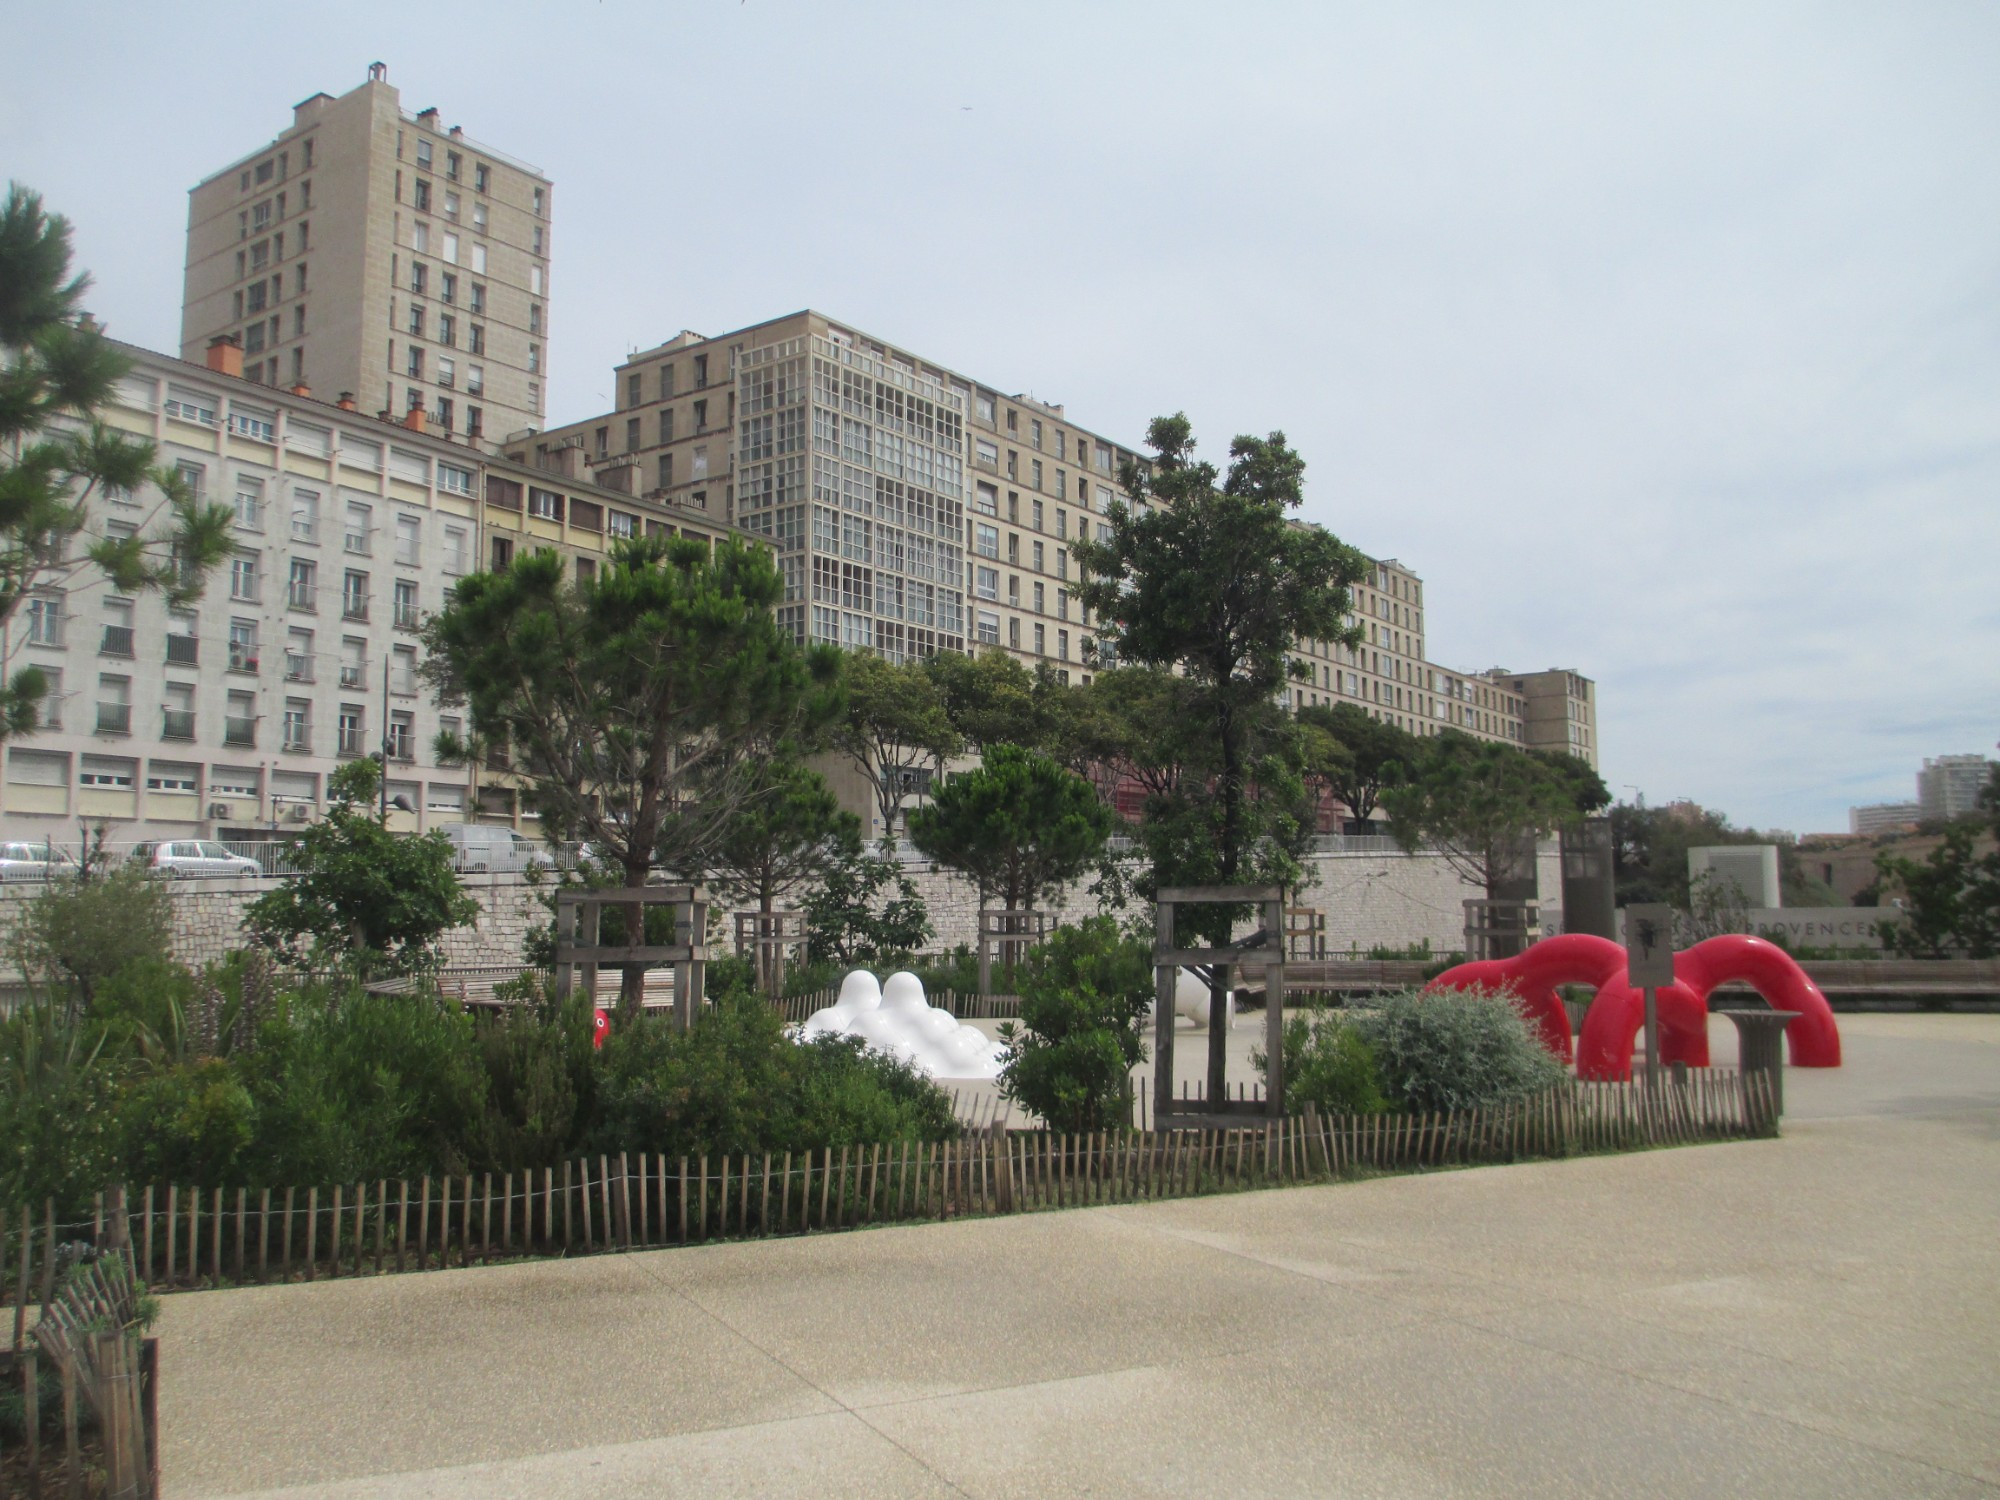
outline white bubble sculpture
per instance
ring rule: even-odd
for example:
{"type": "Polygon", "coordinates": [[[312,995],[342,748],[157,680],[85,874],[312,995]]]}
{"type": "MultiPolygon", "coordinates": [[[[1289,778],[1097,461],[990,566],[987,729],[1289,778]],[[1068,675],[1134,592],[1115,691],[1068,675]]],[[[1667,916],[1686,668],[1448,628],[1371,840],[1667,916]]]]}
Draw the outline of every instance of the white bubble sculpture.
{"type": "MultiPolygon", "coordinates": [[[[1208,981],[1184,966],[1177,970],[1174,997],[1174,1010],[1177,1018],[1186,1018],[1197,1028],[1206,1028],[1209,1023],[1211,999],[1208,981]]],[[[1236,994],[1232,988],[1224,994],[1224,1029],[1233,1030],[1236,1012],[1236,994]]],[[[1154,1008],[1149,1003],[1148,1016],[1154,1008]]]]}
{"type": "Polygon", "coordinates": [[[893,1056],[937,1079],[997,1079],[1001,1066],[1001,1046],[979,1030],[928,1004],[921,981],[911,972],[898,972],[880,985],[872,973],[858,969],[845,976],[837,1002],[812,1013],[798,1030],[802,1040],[830,1034],[860,1037],[871,1049],[893,1056]]]}

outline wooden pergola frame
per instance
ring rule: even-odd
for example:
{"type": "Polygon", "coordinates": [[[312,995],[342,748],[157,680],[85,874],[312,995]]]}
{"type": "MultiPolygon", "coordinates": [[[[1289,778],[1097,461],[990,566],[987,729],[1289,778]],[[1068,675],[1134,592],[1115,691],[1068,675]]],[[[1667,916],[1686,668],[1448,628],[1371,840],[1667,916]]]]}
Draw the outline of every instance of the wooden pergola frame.
{"type": "Polygon", "coordinates": [[[1017,965],[1023,953],[1043,940],[1049,929],[1051,918],[1048,912],[1028,909],[998,909],[981,906],[977,914],[977,956],[979,993],[992,994],[991,974],[993,959],[997,955],[1005,966],[1017,965]]]}
{"type": "Polygon", "coordinates": [[[744,910],[733,913],[735,953],[739,956],[753,956],[759,985],[775,997],[782,991],[787,949],[807,942],[806,912],[796,909],[777,909],[772,911],[744,910]]]}
{"type": "Polygon", "coordinates": [[[583,968],[585,989],[595,1001],[598,968],[636,963],[674,965],[674,1014],[678,1028],[688,1030],[705,999],[706,929],[708,902],[703,888],[693,885],[661,885],[611,890],[566,890],[557,892],[556,995],[565,999],[573,990],[575,969],[583,968]],[[665,906],[675,909],[676,931],[691,934],[692,942],[662,945],[603,946],[599,940],[602,911],[606,906],[642,907],[640,937],[644,935],[642,911],[665,906]]]}
{"type": "Polygon", "coordinates": [[[1279,1118],[1285,1113],[1282,1045],[1286,955],[1282,886],[1274,885],[1215,886],[1164,888],[1157,895],[1154,959],[1156,974],[1155,1012],[1154,1117],[1155,1128],[1218,1129],[1244,1117],[1279,1118]],[[1265,968],[1266,1084],[1264,1100],[1230,1101],[1227,1088],[1228,1027],[1224,1021],[1231,966],[1260,961],[1265,968]],[[1175,991],[1179,968],[1193,964],[1212,970],[1207,1085],[1201,1101],[1178,1101],[1174,1095],[1175,991]],[[1261,911],[1262,929],[1255,946],[1175,947],[1175,917],[1178,906],[1255,906],[1261,911]]]}

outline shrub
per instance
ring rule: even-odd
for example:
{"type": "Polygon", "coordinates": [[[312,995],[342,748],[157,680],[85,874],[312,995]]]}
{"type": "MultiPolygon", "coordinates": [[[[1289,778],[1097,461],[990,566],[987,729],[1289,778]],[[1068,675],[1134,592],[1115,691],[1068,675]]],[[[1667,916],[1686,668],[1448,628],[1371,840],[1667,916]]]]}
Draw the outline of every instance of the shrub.
{"type": "Polygon", "coordinates": [[[65,1005],[43,1002],[24,1006],[0,1023],[0,1204],[40,1203],[55,1197],[59,1213],[73,1213],[88,1204],[95,1192],[113,1180],[118,1166],[120,1132],[116,1106],[118,1066],[65,1005]]]}
{"type": "Polygon", "coordinates": [[[1120,934],[1110,917],[1097,917],[1058,931],[1028,954],[1020,972],[1021,1026],[1008,1023],[999,1031],[1006,1048],[1000,1087],[1004,1096],[1040,1117],[1053,1130],[1076,1132],[1129,1128],[1133,1094],[1130,1071],[1145,1055],[1140,1031],[1154,990],[1151,953],[1142,943],[1120,934]]]}
{"type": "Polygon", "coordinates": [[[540,1167],[562,1158],[575,1146],[595,1102],[594,1005],[579,991],[563,1002],[544,996],[474,1021],[477,1054],[488,1083],[481,1127],[471,1153],[479,1167],[502,1172],[540,1167]]]}
{"type": "Polygon", "coordinates": [[[226,1061],[211,1058],[161,1069],[134,1085],[120,1107],[126,1174],[135,1182],[222,1185],[242,1182],[241,1159],[256,1133],[257,1103],[226,1061]]]}
{"type": "Polygon", "coordinates": [[[87,1011],[103,984],[122,969],[142,961],[167,961],[171,955],[172,898],[168,884],[153,878],[140,866],[127,864],[110,872],[55,880],[26,902],[10,944],[18,969],[32,981],[71,992],[87,1011]]]}
{"type": "MultiPolygon", "coordinates": [[[[1285,1101],[1289,1113],[1302,1113],[1308,1104],[1324,1114],[1376,1114],[1389,1108],[1373,1051],[1353,1024],[1338,1013],[1316,1008],[1307,1014],[1294,1014],[1285,1019],[1282,1042],[1285,1101]]],[[[1268,1055],[1261,1050],[1252,1050],[1252,1063],[1268,1078],[1268,1055]]]]}
{"type": "Polygon", "coordinates": [[[800,1045],[789,1038],[775,1011],[758,996],[720,1000],[684,1034],[665,1016],[643,1016],[636,1024],[614,1032],[603,1049],[591,1149],[657,1151],[668,1157],[792,1151],[899,1138],[940,1139],[956,1132],[947,1098],[925,1075],[843,1038],[800,1045]]]}
{"type": "Polygon", "coordinates": [[[1567,1068],[1543,1047],[1510,995],[1476,992],[1408,990],[1384,993],[1350,1023],[1372,1052],[1386,1093],[1393,1102],[1412,1111],[1436,1111],[1498,1105],[1550,1089],[1567,1076],[1567,1068]]]}

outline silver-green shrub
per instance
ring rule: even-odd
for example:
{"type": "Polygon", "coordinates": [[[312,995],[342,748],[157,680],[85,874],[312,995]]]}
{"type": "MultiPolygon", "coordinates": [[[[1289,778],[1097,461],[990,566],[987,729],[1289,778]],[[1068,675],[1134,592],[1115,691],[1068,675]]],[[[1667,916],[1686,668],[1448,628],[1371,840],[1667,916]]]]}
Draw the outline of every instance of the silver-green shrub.
{"type": "Polygon", "coordinates": [[[1411,991],[1388,992],[1373,999],[1351,1022],[1370,1048],[1385,1092],[1397,1105],[1417,1112],[1496,1106],[1548,1090],[1568,1076],[1566,1066],[1543,1047],[1510,994],[1473,991],[1411,991]]]}

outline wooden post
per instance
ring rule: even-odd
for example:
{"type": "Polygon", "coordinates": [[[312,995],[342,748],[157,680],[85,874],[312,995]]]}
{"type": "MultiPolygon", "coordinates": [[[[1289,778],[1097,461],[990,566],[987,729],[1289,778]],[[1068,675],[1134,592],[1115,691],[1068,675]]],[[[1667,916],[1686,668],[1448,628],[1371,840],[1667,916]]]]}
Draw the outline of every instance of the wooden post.
{"type": "Polygon", "coordinates": [[[688,1244],[689,1227],[688,1214],[687,1171],[687,1158],[684,1154],[679,1159],[677,1184],[679,1204],[679,1240],[682,1245],[688,1244]]]}
{"type": "Polygon", "coordinates": [[[427,1173],[421,1178],[420,1191],[420,1205],[416,1269],[422,1271],[427,1267],[430,1220],[431,1177],[427,1173]]]}
{"type": "Polygon", "coordinates": [[[336,1185],[333,1190],[333,1197],[330,1230],[330,1276],[338,1278],[341,1270],[341,1253],[340,1249],[343,1196],[342,1186],[336,1185]]]}
{"type": "Polygon", "coordinates": [[[778,1223],[781,1229],[789,1224],[789,1203],[791,1191],[792,1152],[788,1150],[784,1153],[781,1186],[781,1203],[778,1223]]]}
{"type": "Polygon", "coordinates": [[[316,1234],[318,1191],[317,1186],[308,1189],[307,1218],[306,1225],[307,1233],[305,1255],[305,1278],[309,1283],[316,1278],[316,1234]]]}
{"type": "Polygon", "coordinates": [[[165,1212],[166,1248],[165,1282],[171,1286],[176,1278],[178,1230],[178,1202],[177,1185],[169,1183],[165,1212]]]}
{"type": "Polygon", "coordinates": [[[245,1221],[247,1209],[247,1188],[239,1188],[236,1195],[235,1278],[238,1283],[245,1282],[245,1221]]]}
{"type": "Polygon", "coordinates": [[[285,1190],[284,1219],[282,1231],[282,1261],[281,1276],[287,1283],[290,1278],[292,1262],[292,1238],[294,1218],[294,1188],[288,1186],[285,1190]]]}

